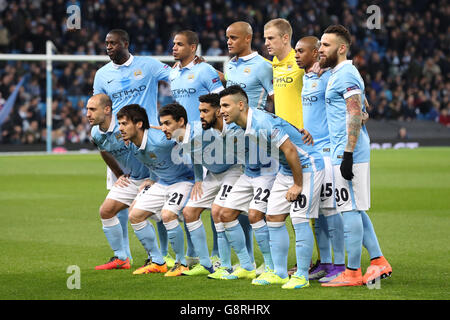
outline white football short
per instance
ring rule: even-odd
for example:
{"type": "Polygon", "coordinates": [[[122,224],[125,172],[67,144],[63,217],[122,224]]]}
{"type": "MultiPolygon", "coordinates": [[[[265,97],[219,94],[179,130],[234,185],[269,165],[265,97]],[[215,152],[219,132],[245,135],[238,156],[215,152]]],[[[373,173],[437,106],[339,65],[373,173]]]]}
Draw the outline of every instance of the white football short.
{"type": "Polygon", "coordinates": [[[354,176],[351,181],[344,179],[340,171],[340,165],[333,166],[334,174],[336,208],[338,212],[343,212],[355,210],[366,211],[370,208],[370,163],[354,163],[352,170],[354,176]]]}
{"type": "Polygon", "coordinates": [[[107,167],[106,182],[106,186],[107,190],[111,190],[117,180],[117,178],[108,165],[107,167]]]}
{"type": "Polygon", "coordinates": [[[318,218],[319,205],[320,201],[320,193],[324,175],[324,170],[313,172],[303,172],[303,188],[298,200],[290,203],[286,198],[286,194],[288,190],[294,183],[293,176],[278,173],[272,188],[271,194],[269,198],[266,215],[290,214],[291,218],[300,218],[305,219],[318,218]]]}
{"type": "Polygon", "coordinates": [[[242,174],[242,165],[237,165],[231,167],[224,172],[216,174],[214,173],[208,172],[202,182],[202,195],[200,199],[195,200],[191,199],[187,202],[186,207],[204,208],[208,208],[210,209],[213,203],[219,206],[224,207],[227,197],[236,181],[237,181],[242,174]]]}
{"type": "Polygon", "coordinates": [[[130,179],[131,178],[127,179],[130,181],[129,185],[125,187],[121,187],[114,185],[113,185],[108,194],[106,197],[107,198],[118,201],[129,206],[130,206],[138,194],[139,193],[139,189],[140,185],[147,179],[138,180],[130,179]]]}
{"type": "Polygon", "coordinates": [[[239,178],[234,185],[225,202],[224,207],[238,210],[246,214],[250,208],[261,212],[266,213],[268,199],[271,193],[272,186],[275,179],[275,175],[261,176],[252,178],[244,174],[239,177],[239,178]]]}
{"type": "Polygon", "coordinates": [[[323,157],[325,166],[324,173],[324,179],[321,187],[320,198],[320,208],[335,208],[336,204],[334,194],[335,186],[334,188],[333,169],[331,159],[328,155],[323,157]]]}
{"type": "Polygon", "coordinates": [[[183,220],[182,210],[189,198],[193,183],[189,182],[181,182],[170,185],[163,185],[155,182],[151,187],[146,187],[137,195],[134,207],[135,208],[154,213],[150,218],[159,221],[161,218],[161,211],[166,210],[170,211],[179,216],[179,220],[183,220]]]}

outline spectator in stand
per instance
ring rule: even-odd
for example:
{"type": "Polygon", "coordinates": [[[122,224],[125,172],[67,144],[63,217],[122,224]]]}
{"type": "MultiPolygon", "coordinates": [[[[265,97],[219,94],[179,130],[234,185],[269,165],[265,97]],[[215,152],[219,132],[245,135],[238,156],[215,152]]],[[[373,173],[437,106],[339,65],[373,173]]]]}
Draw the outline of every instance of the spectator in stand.
{"type": "MultiPolygon", "coordinates": [[[[70,31],[67,27],[66,5],[73,3],[62,0],[48,1],[21,0],[3,2],[4,6],[0,12],[0,53],[45,53],[45,40],[51,39],[61,54],[104,54],[104,39],[108,30],[119,28],[136,31],[131,33],[132,53],[136,55],[167,55],[172,46],[173,32],[185,29],[195,30],[199,35],[203,55],[214,55],[227,53],[225,34],[223,27],[239,20],[249,21],[254,31],[252,48],[270,60],[262,35],[264,24],[272,18],[285,17],[293,27],[293,38],[298,39],[306,34],[320,37],[324,29],[331,24],[338,23],[344,24],[353,34],[353,43],[349,57],[357,66],[366,85],[368,101],[373,106],[370,111],[378,118],[401,119],[408,120],[419,119],[435,121],[444,113],[448,113],[447,109],[450,92],[450,28],[448,24],[450,11],[446,0],[428,1],[402,1],[389,0],[376,3],[383,13],[382,29],[368,32],[366,8],[373,3],[368,0],[327,1],[323,2],[281,0],[269,2],[242,0],[207,0],[203,2],[170,0],[145,1],[131,0],[123,3],[117,0],[83,1],[80,7],[82,16],[82,29],[70,31]],[[378,103],[387,99],[387,106],[382,107],[386,112],[381,112],[378,103]]],[[[20,91],[8,124],[3,124],[1,141],[21,141],[24,132],[12,129],[18,124],[22,129],[27,118],[17,118],[20,107],[28,103],[30,110],[38,115],[39,131],[45,128],[44,104],[46,97],[46,83],[45,62],[0,62],[0,95],[6,100],[23,75],[30,74],[29,80],[20,91]],[[38,96],[37,102],[31,102],[38,96]]],[[[54,136],[61,136],[57,131],[67,116],[71,117],[74,127],[80,123],[79,114],[71,111],[81,106],[65,104],[68,96],[90,96],[94,74],[103,63],[54,62],[54,99],[58,101],[54,126],[54,136]]],[[[171,98],[166,95],[165,101],[171,98]]]]}

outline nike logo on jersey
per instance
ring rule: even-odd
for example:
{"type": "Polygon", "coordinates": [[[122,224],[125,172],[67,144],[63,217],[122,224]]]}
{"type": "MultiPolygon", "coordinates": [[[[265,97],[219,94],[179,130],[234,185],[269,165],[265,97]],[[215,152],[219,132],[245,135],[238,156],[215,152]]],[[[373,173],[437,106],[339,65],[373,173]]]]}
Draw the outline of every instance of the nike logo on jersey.
{"type": "Polygon", "coordinates": [[[108,84],[111,83],[114,79],[107,81],[108,84]]]}

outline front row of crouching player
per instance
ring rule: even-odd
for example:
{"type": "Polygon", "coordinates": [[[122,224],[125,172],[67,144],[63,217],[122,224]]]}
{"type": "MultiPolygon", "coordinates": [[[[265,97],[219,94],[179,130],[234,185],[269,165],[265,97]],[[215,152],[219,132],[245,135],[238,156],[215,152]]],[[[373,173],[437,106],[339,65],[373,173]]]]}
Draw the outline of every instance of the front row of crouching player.
{"type": "MultiPolygon", "coordinates": [[[[92,125],[92,139],[100,149],[110,152],[124,172],[108,195],[100,211],[105,234],[114,254],[113,259],[99,269],[130,269],[130,261],[123,244],[121,227],[116,216],[119,211],[129,206],[129,220],[136,235],[148,254],[145,265],[135,270],[134,274],[163,273],[167,276],[205,276],[209,278],[227,280],[250,279],[253,285],[279,285],[284,289],[299,289],[309,286],[310,264],[313,256],[314,236],[309,220],[318,218],[321,194],[326,174],[326,166],[321,151],[305,138],[306,130],[300,130],[277,116],[260,109],[249,107],[247,94],[238,86],[230,86],[218,94],[209,94],[199,97],[200,122],[189,122],[184,107],[174,102],[159,109],[160,128],[150,127],[145,109],[135,104],[123,107],[117,114],[117,121],[111,113],[111,102],[106,95],[97,95],[88,100],[87,115],[92,125]],[[259,248],[264,259],[265,270],[258,275],[247,249],[245,235],[237,217],[247,213],[259,248]],[[200,214],[206,209],[210,210],[216,227],[220,264],[214,265],[210,258],[206,233],[200,214]],[[176,257],[173,266],[169,267],[161,251],[153,225],[148,218],[162,224],[176,257]],[[295,234],[297,271],[292,275],[288,275],[289,232],[286,227],[286,219],[290,215],[295,234]],[[183,220],[199,262],[190,269],[186,261],[184,232],[179,223],[183,220]],[[235,251],[241,265],[233,270],[231,262],[231,248],[235,251]],[[94,116],[100,109],[102,116],[94,116]]],[[[354,270],[349,266],[322,282],[322,286],[353,286],[374,281],[377,277],[389,275],[392,270],[370,268],[363,278],[360,269],[354,270]]],[[[357,185],[353,185],[352,192],[348,192],[349,202],[358,204],[352,197],[358,197],[357,185]]],[[[347,250],[355,247],[354,239],[346,239],[347,250]]],[[[344,233],[349,228],[344,219],[344,233]]],[[[332,152],[339,147],[331,145],[332,152]]]]}

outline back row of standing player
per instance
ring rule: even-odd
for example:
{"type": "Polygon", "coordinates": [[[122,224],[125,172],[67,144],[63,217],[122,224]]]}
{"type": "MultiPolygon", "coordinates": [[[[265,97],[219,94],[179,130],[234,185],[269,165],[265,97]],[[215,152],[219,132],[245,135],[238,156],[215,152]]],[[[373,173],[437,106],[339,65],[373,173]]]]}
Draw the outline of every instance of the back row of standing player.
{"type": "MultiPolygon", "coordinates": [[[[243,176],[236,167],[209,169],[209,174],[202,183],[198,172],[192,195],[206,198],[202,192],[208,179],[215,180],[223,194],[202,203],[191,199],[184,210],[187,228],[201,264],[188,271],[181,244],[182,231],[177,222],[190,190],[185,186],[184,193],[171,187],[155,193],[171,197],[156,208],[140,207],[142,211],[155,213],[159,211],[176,256],[177,264],[165,275],[194,274],[207,274],[211,277],[227,279],[254,278],[254,266],[237,218],[241,212],[248,212],[251,225],[265,261],[266,271],[251,283],[262,285],[278,283],[287,288],[301,288],[309,285],[308,278],[319,279],[326,286],[360,285],[371,281],[376,276],[387,276],[393,271],[382,254],[370,220],[366,213],[370,202],[369,169],[370,150],[367,130],[361,125],[364,95],[364,85],[358,72],[346,58],[350,43],[348,31],[341,26],[332,26],[326,29],[320,43],[313,37],[302,38],[297,44],[295,51],[290,47],[292,30],[285,19],[276,19],[266,23],[264,35],[269,53],[275,57],[272,64],[251,50],[252,27],[244,22],[233,23],[227,30],[229,53],[235,55],[225,71],[226,85],[238,84],[242,92],[233,87],[221,93],[220,108],[215,113],[220,122],[223,114],[227,123],[236,122],[251,136],[249,126],[269,131],[265,140],[273,139],[282,152],[280,156],[281,170],[277,177],[253,172],[262,169],[246,164],[243,176]],[[212,271],[203,234],[199,212],[213,199],[212,212],[216,229],[222,268],[212,271]],[[287,251],[289,247],[289,237],[285,225],[286,216],[290,213],[296,234],[298,271],[289,279],[287,272],[287,251]],[[312,252],[313,235],[308,222],[317,217],[316,233],[321,262],[308,273],[312,252]],[[226,246],[227,242],[231,244],[240,259],[241,267],[231,273],[226,246]],[[275,112],[280,118],[271,116],[257,109],[275,92],[275,112]],[[362,244],[370,251],[371,266],[363,277],[360,268],[362,244]],[[303,128],[303,122],[315,141],[315,147],[305,145],[298,130],[303,128]],[[320,76],[310,71],[320,55],[321,68],[332,68],[320,76]],[[212,177],[232,169],[235,182],[222,180],[224,176],[212,177]],[[294,165],[292,151],[287,146],[294,147],[303,168],[294,165]],[[348,261],[345,269],[344,232],[348,261]],[[179,209],[167,210],[170,203],[179,205],[179,209]],[[331,260],[331,246],[334,252],[334,265],[331,260]],[[321,172],[326,176],[322,184],[321,172]],[[251,109],[244,109],[247,102],[251,109]],[[319,201],[321,214],[318,219],[319,201]]],[[[193,32],[179,32],[174,39],[174,58],[180,62],[173,70],[151,58],[135,57],[128,53],[128,38],[115,29],[107,35],[107,51],[113,61],[97,72],[94,84],[94,93],[105,93],[112,99],[112,113],[116,114],[125,105],[135,103],[145,107],[150,124],[159,124],[156,106],[157,80],[169,80],[174,98],[186,109],[188,121],[198,120],[202,114],[198,107],[198,96],[221,91],[223,87],[214,69],[206,63],[195,63],[195,53],[198,40],[193,32]]],[[[137,235],[149,253],[155,252],[152,233],[140,236],[139,231],[152,228],[146,221],[147,216],[138,210],[136,205],[130,213],[130,221],[137,235]]],[[[160,255],[152,258],[143,272],[165,272],[160,255]]],[[[127,260],[127,255],[120,251],[121,256],[108,263],[116,267],[127,260]]],[[[149,152],[144,156],[155,161],[165,153],[149,152]]],[[[204,105],[217,109],[213,96],[204,105]]],[[[168,142],[159,140],[152,143],[172,148],[168,142]]],[[[113,224],[117,226],[119,221],[103,223],[104,229],[113,224]]],[[[147,163],[151,169],[162,162],[147,163]]],[[[133,122],[128,113],[121,117],[133,122]]],[[[185,183],[190,179],[186,170],[185,183]]],[[[169,181],[161,185],[174,185],[169,181]]],[[[165,180],[160,175],[158,183],[165,180]]],[[[166,116],[175,117],[170,111],[166,116]]],[[[99,132],[101,138],[107,132],[99,132]]]]}

